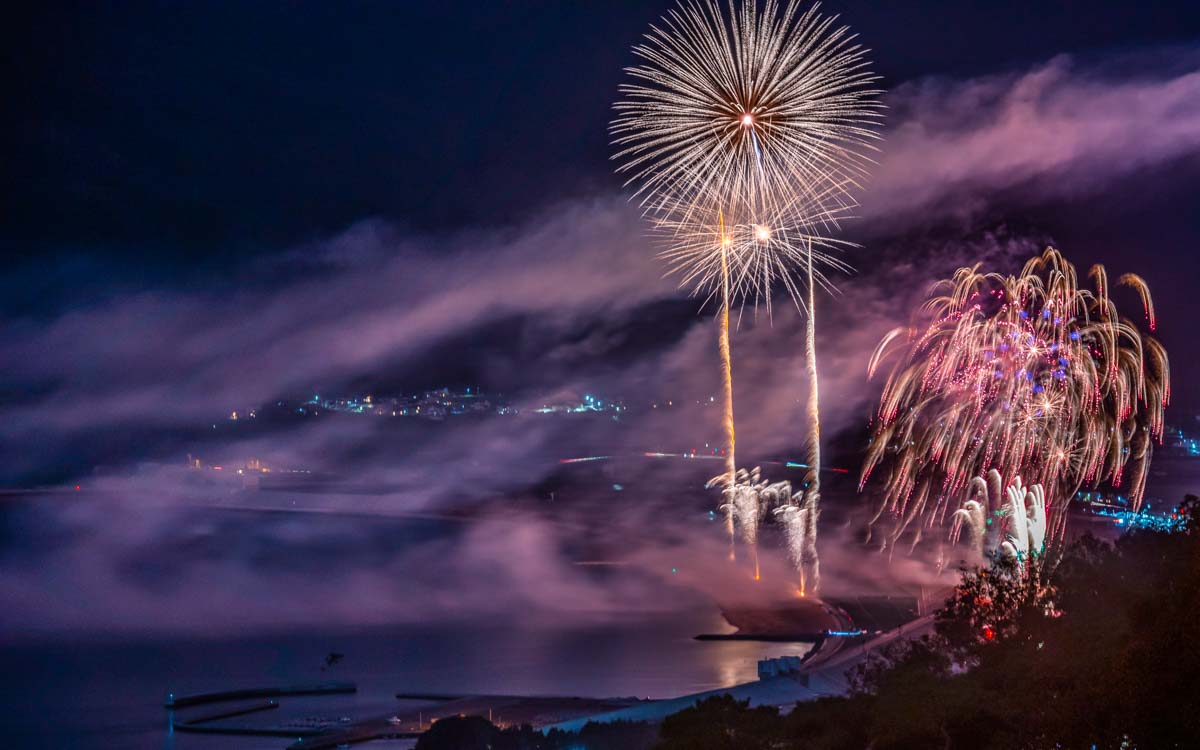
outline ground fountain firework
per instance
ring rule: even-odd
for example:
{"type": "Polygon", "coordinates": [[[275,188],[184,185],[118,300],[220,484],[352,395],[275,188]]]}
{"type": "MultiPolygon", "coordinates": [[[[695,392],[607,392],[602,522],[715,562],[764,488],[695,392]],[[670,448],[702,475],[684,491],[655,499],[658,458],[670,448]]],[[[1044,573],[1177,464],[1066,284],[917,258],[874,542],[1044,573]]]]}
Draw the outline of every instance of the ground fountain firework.
{"type": "Polygon", "coordinates": [[[990,469],[986,477],[975,477],[969,485],[968,498],[953,514],[950,541],[956,545],[967,531],[967,542],[981,560],[1003,558],[1015,561],[1019,565],[1032,556],[1039,556],[1044,552],[1048,532],[1053,536],[1054,530],[1049,528],[1044,489],[1039,483],[1025,488],[1019,476],[1006,486],[1002,477],[995,469],[990,469]]]}
{"type": "Polygon", "coordinates": [[[721,507],[735,523],[743,542],[752,549],[755,581],[760,577],[757,553],[757,536],[760,523],[768,517],[772,517],[782,526],[789,556],[801,575],[798,592],[803,597],[812,587],[806,573],[815,567],[816,548],[815,525],[812,521],[813,509],[810,503],[812,495],[802,489],[794,492],[789,481],[771,483],[764,479],[760,468],[756,467],[752,470],[738,469],[734,482],[729,484],[724,473],[708,481],[707,488],[721,487],[724,502],[721,507]]]}

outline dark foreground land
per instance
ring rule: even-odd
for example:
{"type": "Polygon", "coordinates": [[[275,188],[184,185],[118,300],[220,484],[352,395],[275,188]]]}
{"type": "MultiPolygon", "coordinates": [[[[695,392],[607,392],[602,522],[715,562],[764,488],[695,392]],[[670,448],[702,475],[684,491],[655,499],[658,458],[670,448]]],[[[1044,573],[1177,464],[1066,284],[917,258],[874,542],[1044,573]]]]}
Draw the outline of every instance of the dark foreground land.
{"type": "Polygon", "coordinates": [[[540,732],[530,728],[498,728],[480,716],[441,720],[418,740],[417,750],[559,750],[563,748],[639,750],[922,750],[926,748],[984,750],[1124,750],[1130,748],[1194,748],[1200,733],[1200,695],[1194,689],[1194,676],[1200,673],[1200,643],[1195,635],[1200,616],[1200,510],[1191,496],[1183,508],[1190,520],[1181,532],[1134,530],[1110,544],[1087,536],[1020,569],[1008,564],[969,572],[934,618],[932,632],[914,639],[901,639],[857,662],[849,673],[847,695],[821,698],[783,707],[717,694],[667,716],[661,723],[637,722],[586,725],[580,733],[540,732]]]}

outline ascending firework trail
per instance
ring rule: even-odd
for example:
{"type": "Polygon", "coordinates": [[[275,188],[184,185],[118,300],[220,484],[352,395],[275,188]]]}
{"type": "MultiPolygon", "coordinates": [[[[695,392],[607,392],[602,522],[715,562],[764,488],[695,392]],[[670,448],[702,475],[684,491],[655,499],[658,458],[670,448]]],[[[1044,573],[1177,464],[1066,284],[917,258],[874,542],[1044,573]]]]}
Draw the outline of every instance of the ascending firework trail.
{"type": "MultiPolygon", "coordinates": [[[[725,234],[723,213],[719,213],[719,234],[721,246],[721,295],[719,350],[721,358],[723,378],[723,425],[727,436],[726,445],[726,491],[731,493],[736,483],[736,439],[733,407],[732,366],[729,331],[730,306],[728,248],[730,243],[725,234]]],[[[729,502],[726,515],[728,532],[730,539],[730,560],[735,559],[735,536],[733,504],[729,502]]],[[[758,574],[756,557],[756,579],[758,574]]]]}

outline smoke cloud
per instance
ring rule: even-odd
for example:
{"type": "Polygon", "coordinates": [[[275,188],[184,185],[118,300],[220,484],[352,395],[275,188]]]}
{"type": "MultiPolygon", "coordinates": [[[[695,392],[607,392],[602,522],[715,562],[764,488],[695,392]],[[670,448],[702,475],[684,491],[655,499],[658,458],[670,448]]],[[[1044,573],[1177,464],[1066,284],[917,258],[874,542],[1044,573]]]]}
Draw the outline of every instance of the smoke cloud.
{"type": "MultiPolygon", "coordinates": [[[[746,590],[741,573],[723,562],[725,540],[706,513],[718,500],[701,489],[720,461],[638,458],[644,452],[680,453],[720,445],[719,384],[713,319],[665,279],[636,208],[617,195],[551,206],[522,226],[416,237],[379,221],[365,221],[334,237],[241,268],[218,283],[191,289],[161,287],[112,295],[49,317],[8,319],[0,346],[0,440],[4,481],[13,488],[53,482],[49,493],[17,492],[5,501],[6,531],[0,542],[0,623],[9,635],[68,632],[217,632],[324,624],[492,617],[585,621],[735,599],[746,590]],[[229,411],[361,384],[456,377],[465,371],[507,389],[523,414],[433,425],[360,415],[259,430],[229,429],[229,411]],[[253,456],[273,467],[307,472],[293,486],[257,489],[182,467],[187,451],[233,466],[253,456]],[[632,413],[568,418],[530,413],[532,407],[587,394],[625,400],[632,413]],[[571,474],[559,460],[590,455],[619,456],[571,474]]],[[[1016,191],[1027,204],[1104,188],[1134,172],[1164,168],[1200,150],[1200,67],[1177,61],[1168,73],[1087,70],[1061,57],[1027,72],[963,81],[925,80],[902,85],[890,95],[891,125],[854,234],[867,244],[849,258],[864,271],[818,302],[823,423],[831,442],[863,430],[876,394],[865,372],[868,355],[884,332],[904,322],[931,282],[977,260],[1008,271],[1052,238],[990,224],[989,209],[1016,191]],[[923,230],[949,220],[959,229],[937,239],[923,230]]],[[[739,453],[749,461],[778,461],[803,456],[803,320],[793,308],[778,304],[770,319],[746,310],[732,338],[739,453]]],[[[889,567],[858,546],[853,510],[828,513],[823,549],[827,589],[853,591],[938,580],[922,562],[898,561],[889,567]]],[[[786,595],[790,578],[781,548],[764,553],[764,597],[786,595]]],[[[837,500],[849,507],[870,504],[853,493],[858,466],[850,464],[837,500]]],[[[768,477],[786,478],[782,466],[763,463],[768,477]]]]}

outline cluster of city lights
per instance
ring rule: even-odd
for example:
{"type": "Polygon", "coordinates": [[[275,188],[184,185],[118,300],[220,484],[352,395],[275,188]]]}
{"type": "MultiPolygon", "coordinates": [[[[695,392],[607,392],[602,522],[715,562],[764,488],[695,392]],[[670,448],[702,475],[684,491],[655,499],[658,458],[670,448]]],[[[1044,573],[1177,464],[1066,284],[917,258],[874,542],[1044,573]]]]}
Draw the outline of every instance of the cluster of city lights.
{"type": "Polygon", "coordinates": [[[1129,499],[1119,494],[1109,498],[1098,492],[1080,492],[1075,497],[1075,501],[1083,506],[1092,515],[1112,520],[1114,525],[1127,529],[1147,529],[1164,532],[1174,532],[1182,530],[1186,524],[1186,520],[1179,512],[1179,507],[1173,507],[1170,513],[1153,513],[1148,503],[1136,512],[1126,509],[1129,505],[1129,499]]]}
{"type": "Polygon", "coordinates": [[[537,413],[543,414],[556,413],[571,413],[608,412],[621,413],[627,411],[627,407],[619,403],[607,402],[586,394],[582,402],[575,404],[567,404],[553,405],[545,404],[540,408],[533,410],[537,413]]]}

